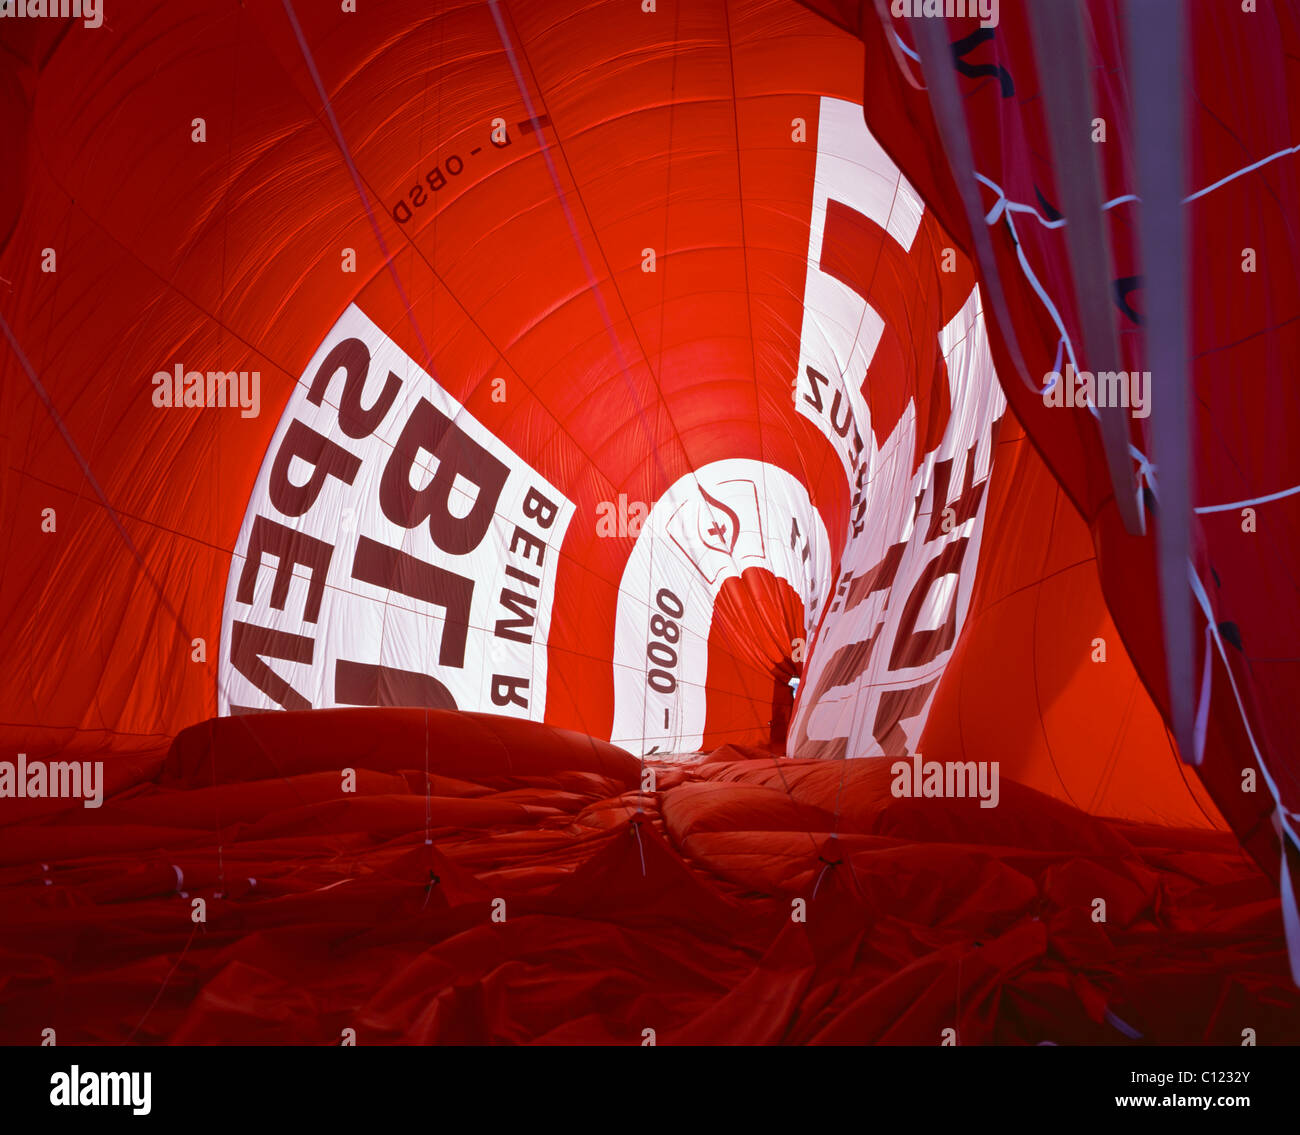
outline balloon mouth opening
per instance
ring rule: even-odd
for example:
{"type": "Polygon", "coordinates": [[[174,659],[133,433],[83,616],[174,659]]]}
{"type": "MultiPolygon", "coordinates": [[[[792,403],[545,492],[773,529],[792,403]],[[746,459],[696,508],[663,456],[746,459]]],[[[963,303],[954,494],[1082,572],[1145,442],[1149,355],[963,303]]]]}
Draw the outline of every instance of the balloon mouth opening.
{"type": "Polygon", "coordinates": [[[772,690],[769,747],[783,756],[786,752],[786,746],[790,722],[800,681],[799,666],[787,657],[774,666],[772,690]]]}

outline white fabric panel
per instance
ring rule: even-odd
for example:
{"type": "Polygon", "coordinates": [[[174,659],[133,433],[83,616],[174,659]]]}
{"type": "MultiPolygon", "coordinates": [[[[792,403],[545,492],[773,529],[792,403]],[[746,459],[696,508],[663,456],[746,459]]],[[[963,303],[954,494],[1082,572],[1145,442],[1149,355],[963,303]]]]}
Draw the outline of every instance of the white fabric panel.
{"type": "Polygon", "coordinates": [[[807,637],[829,589],[830,555],[825,528],[803,485],[789,473],[770,464],[734,458],[711,463],[678,480],[652,508],[639,534],[621,580],[616,624],[614,681],[615,709],[611,741],[636,754],[693,750],[702,744],[707,706],[706,692],[709,636],[715,600],[724,582],[751,567],[765,568],[791,585],[804,601],[807,637]],[[676,644],[655,633],[654,617],[669,618],[681,628],[676,644]],[[671,650],[676,662],[662,665],[671,650]],[[799,537],[794,537],[792,522],[797,523],[799,537]]]}
{"type": "MultiPolygon", "coordinates": [[[[854,499],[833,595],[807,661],[789,737],[791,755],[825,755],[834,749],[818,742],[841,742],[846,756],[881,755],[884,751],[873,731],[883,694],[924,686],[940,677],[951,655],[951,646],[918,665],[890,668],[895,645],[909,636],[943,627],[955,603],[958,635],[967,610],[977,564],[984,499],[973,517],[926,541],[932,518],[971,487],[965,483],[966,452],[975,447],[974,482],[986,480],[991,462],[991,427],[1006,407],[992,366],[977,289],[939,337],[948,368],[952,413],[940,446],[913,471],[917,424],[915,402],[909,403],[890,435],[877,447],[861,387],[883,328],[880,318],[860,297],[819,269],[828,198],[863,212],[909,250],[922,219],[923,205],[864,126],[861,106],[823,98],[799,374],[799,411],[815,423],[840,455],[854,499]],[[931,563],[949,544],[969,540],[959,570],[930,581],[911,626],[902,626],[905,606],[931,563]],[[891,585],[849,604],[853,587],[884,562],[892,547],[905,541],[891,585]],[[838,652],[855,646],[867,665],[842,683],[826,686],[827,670],[838,652]],[[953,462],[945,500],[934,501],[934,468],[944,459],[953,462]],[[814,398],[806,367],[830,379],[814,398]]],[[[933,697],[932,688],[919,708],[898,722],[905,732],[904,751],[912,751],[933,697]]]]}
{"type": "MultiPolygon", "coordinates": [[[[343,315],[311,359],[286,407],[259,474],[233,556],[222,618],[220,713],[229,713],[232,704],[260,709],[279,707],[231,664],[231,637],[234,621],[312,638],[311,662],[269,659],[266,664],[314,707],[334,706],[337,662],[375,664],[434,677],[450,691],[458,707],[542,720],[546,698],[548,633],[560,547],[574,510],[571,502],[470,415],[354,304],[343,315]],[[450,553],[434,541],[427,521],[408,528],[391,520],[380,506],[380,484],[398,438],[421,399],[430,403],[508,470],[489,528],[476,545],[464,552],[450,553]],[[440,661],[449,613],[443,606],[353,577],[354,557],[363,538],[455,574],[473,585],[463,663],[456,665],[440,661]],[[360,459],[360,468],[350,485],[331,475],[310,508],[300,517],[283,516],[271,501],[270,484],[276,454],[296,419],[360,459]],[[250,604],[238,599],[254,523],[258,515],[332,546],[319,615],[313,622],[305,616],[311,570],[299,564],[281,610],[271,605],[278,558],[264,553],[250,604]],[[308,390],[324,358],[349,337],[362,341],[371,355],[361,404],[374,404],[390,371],[402,381],[400,391],[375,432],[356,440],[340,428],[338,408],[345,380],[338,371],[319,406],[309,401],[308,390]],[[499,678],[515,683],[497,699],[491,696],[499,678]],[[514,593],[517,611],[505,606],[503,595],[514,593]],[[542,499],[556,506],[549,516],[542,499]]],[[[446,503],[452,517],[464,519],[475,504],[477,488],[458,475],[446,503]]],[[[429,485],[440,459],[422,449],[406,482],[416,489],[429,485]]],[[[305,462],[290,464],[289,480],[303,485],[312,471],[305,462]]]]}

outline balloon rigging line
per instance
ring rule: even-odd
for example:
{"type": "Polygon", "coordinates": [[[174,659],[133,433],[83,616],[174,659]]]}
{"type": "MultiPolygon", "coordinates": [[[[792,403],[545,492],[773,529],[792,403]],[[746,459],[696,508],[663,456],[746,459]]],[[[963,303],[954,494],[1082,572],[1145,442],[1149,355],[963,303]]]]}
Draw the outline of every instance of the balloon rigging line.
{"type": "MultiPolygon", "coordinates": [[[[1300,985],[1300,905],[1290,878],[1286,839],[1300,847],[1300,841],[1289,827],[1278,789],[1259,750],[1208,599],[1191,557],[1186,561],[1194,593],[1200,603],[1231,684],[1238,711],[1257,761],[1275,801],[1274,817],[1282,840],[1281,894],[1292,976],[1300,985]]],[[[930,99],[940,133],[950,151],[950,166],[967,169],[986,184],[993,184],[975,171],[968,135],[958,124],[965,119],[950,71],[940,62],[945,49],[941,31],[920,20],[919,34],[926,54],[932,57],[935,87],[930,99]]],[[[978,260],[991,289],[995,311],[1005,329],[1014,362],[1025,384],[1037,393],[1025,367],[1003,300],[999,278],[986,234],[989,220],[983,226],[975,224],[978,213],[964,179],[956,179],[979,255],[978,260]]],[[[1013,237],[1022,270],[1056,322],[1073,363],[1075,353],[1054,306],[1029,267],[1008,208],[1006,220],[1013,237]]],[[[1184,203],[1197,200],[1226,184],[1288,154],[1300,152],[1300,146],[1281,150],[1230,174],[1184,199],[1184,203]]],[[[1159,495],[1153,463],[1129,439],[1128,451],[1140,462],[1139,481],[1145,476],[1158,501],[1159,495]]],[[[1196,721],[1206,714],[1209,689],[1203,679],[1201,704],[1196,707],[1196,721]]],[[[1268,498],[1273,500],[1300,491],[1299,487],[1268,498]]],[[[1105,203],[1108,207],[1127,200],[1127,196],[1105,203]]],[[[921,62],[921,57],[903,46],[908,55],[921,62]]],[[[1098,419],[1096,407],[1088,406],[1093,416],[1098,419]]],[[[1194,742],[1191,759],[1197,756],[1194,742]]],[[[1137,504],[1142,506],[1140,489],[1137,504]]],[[[1005,198],[996,185],[991,186],[1005,198]]]]}
{"type": "Polygon", "coordinates": [[[1274,493],[1262,496],[1218,505],[1197,507],[1193,511],[1199,514],[1209,514],[1230,511],[1235,511],[1242,508],[1267,503],[1300,493],[1300,484],[1274,493]]]}
{"type": "Polygon", "coordinates": [[[332,103],[325,89],[313,56],[304,36],[291,0],[282,0],[282,2],[337,144],[362,203],[385,262],[429,367],[428,373],[437,381],[431,353],[415,318],[412,307],[376,218],[374,210],[333,109],[332,103]]]}
{"type": "Polygon", "coordinates": [[[1188,35],[1184,13],[1176,6],[1169,12],[1130,2],[1126,13],[1136,133],[1136,177],[1148,206],[1138,211],[1138,243],[1147,291],[1146,363],[1155,377],[1149,395],[1161,407],[1150,423],[1151,444],[1165,486],[1161,523],[1155,526],[1158,594],[1166,661],[1169,718],[1180,750],[1195,764],[1200,758],[1195,739],[1195,640],[1183,566],[1191,557],[1191,461],[1188,453],[1191,435],[1187,314],[1190,307],[1186,212],[1178,206],[1183,194],[1187,151],[1181,99],[1165,95],[1186,85],[1182,61],[1188,35]]]}
{"type": "MultiPolygon", "coordinates": [[[[1057,327],[1061,337],[1058,347],[1058,360],[1060,357],[1060,344],[1063,343],[1072,365],[1077,366],[1077,361],[1072,343],[1059,312],[1030,266],[1010,213],[1014,210],[1008,208],[1006,221],[1015,241],[1017,258],[1028,281],[1047,309],[1057,327]]],[[[1187,197],[1184,201],[1191,201],[1203,196],[1222,185],[1277,158],[1298,151],[1300,147],[1279,151],[1270,157],[1254,163],[1187,197]]],[[[1160,499],[1155,476],[1155,466],[1130,440],[1129,453],[1139,461],[1141,475],[1147,479],[1154,494],[1160,499]]],[[[976,172],[976,177],[999,194],[1001,200],[1006,201],[1005,192],[991,180],[976,172]]],[[[1260,498],[1260,502],[1291,495],[1300,491],[1300,486],[1265,498],[1260,498]]],[[[1238,707],[1248,732],[1250,732],[1244,706],[1238,697],[1238,707]]],[[[1238,506],[1228,505],[1193,511],[1225,511],[1238,506]]],[[[999,212],[996,207],[986,218],[986,224],[992,224],[999,212]]],[[[1251,734],[1251,744],[1263,770],[1263,761],[1251,734]]],[[[1018,211],[1027,211],[1042,220],[1035,211],[1023,205],[1018,211]]],[[[1121,203],[1128,197],[1114,198],[1108,205],[1121,203]]],[[[1087,408],[1093,416],[1097,416],[1097,409],[1091,405],[1087,408]]],[[[1198,706],[1197,717],[1201,716],[1204,707],[1198,706]]],[[[1189,562],[1189,567],[1195,572],[1194,566],[1189,562]]],[[[1225,666],[1228,661],[1224,655],[1225,666]]],[[[1213,621],[1207,610],[1207,616],[1213,621]]],[[[1265,771],[1266,779],[1270,779],[1265,771]]]]}

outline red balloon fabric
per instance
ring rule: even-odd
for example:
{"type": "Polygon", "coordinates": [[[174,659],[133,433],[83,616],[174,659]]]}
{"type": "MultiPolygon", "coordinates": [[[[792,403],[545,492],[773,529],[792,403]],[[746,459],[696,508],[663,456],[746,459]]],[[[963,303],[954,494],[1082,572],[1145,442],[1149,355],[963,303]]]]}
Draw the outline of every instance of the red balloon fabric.
{"type": "Polygon", "coordinates": [[[0,1040],[105,1043],[420,1043],[944,1043],[1234,1043],[1295,1041],[1300,920],[1295,901],[1297,533],[1295,233],[1298,19],[1280,4],[1247,23],[1234,5],[1201,5],[1187,22],[1187,376],[1189,483],[1151,458],[1168,401],[1116,421],[1044,396],[1046,375],[1089,362],[1098,304],[1115,324],[1118,364],[1141,374],[1170,333],[1146,311],[1135,93],[1121,8],[1079,4],[1101,200],[1092,254],[1081,253],[1072,184],[1036,44],[1056,19],[1006,0],[996,21],[942,20],[941,76],[927,26],[872,0],[761,0],[320,4],[259,0],[0,21],[0,145],[14,173],[0,188],[0,392],[3,408],[0,724],[0,1040]],[[1083,286],[1101,245],[1114,272],[1100,296],[1083,286]],[[1185,565],[1163,550],[1179,516],[1189,532],[1185,565]]]}
{"type": "Polygon", "coordinates": [[[729,745],[691,766],[653,765],[655,791],[643,791],[640,763],[611,745],[543,725],[448,711],[338,709],[218,720],[189,728],[98,811],[76,807],[0,834],[0,877],[6,892],[2,1042],[27,1044],[51,1027],[61,1043],[285,1044],[392,1043],[844,1043],[939,1044],[951,1028],[960,1044],[1239,1043],[1244,1028],[1269,1044],[1300,1041],[1300,995],[1290,983],[1273,890],[1228,834],[1099,820],[1029,788],[1004,781],[996,810],[964,800],[898,799],[887,762],[786,760],[729,745]],[[1095,895],[1110,903],[1105,923],[1091,917],[1095,895]],[[190,920],[195,899],[206,901],[206,921],[190,920]],[[355,791],[339,793],[341,764],[355,791]]]}

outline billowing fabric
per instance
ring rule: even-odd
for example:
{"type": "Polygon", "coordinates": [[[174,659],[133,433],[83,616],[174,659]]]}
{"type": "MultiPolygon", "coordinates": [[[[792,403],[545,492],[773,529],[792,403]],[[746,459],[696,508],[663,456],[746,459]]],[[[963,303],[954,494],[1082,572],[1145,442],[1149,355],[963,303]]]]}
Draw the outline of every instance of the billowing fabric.
{"type": "Polygon", "coordinates": [[[335,709],[196,725],[141,769],[141,782],[95,811],[71,808],[41,825],[0,830],[0,874],[7,898],[0,947],[5,975],[0,1041],[25,1044],[51,1027],[60,1043],[341,1044],[447,1043],[645,1044],[844,1043],[940,1044],[949,1029],[960,1044],[1240,1044],[1246,1028],[1264,1045],[1300,1041],[1300,996],[1289,981],[1273,885],[1243,856],[1231,834],[1099,820],[1033,790],[1005,782],[997,810],[968,809],[969,801],[896,799],[886,762],[786,760],[728,745],[698,765],[657,767],[656,793],[641,793],[638,762],[611,746],[535,724],[444,711],[335,709]],[[355,794],[338,795],[339,763],[346,757],[357,776],[355,794]],[[1106,923],[1093,921],[1090,903],[1100,893],[1110,901],[1106,923]],[[194,898],[206,899],[207,923],[190,922],[194,898]]]}
{"type": "MultiPolygon", "coordinates": [[[[1242,839],[1269,871],[1277,871],[1277,822],[1300,808],[1300,780],[1292,753],[1300,669],[1294,645],[1300,614],[1294,580],[1300,526],[1299,402],[1287,370],[1300,353],[1294,219],[1300,212],[1293,123],[1300,108],[1294,49],[1300,39],[1300,12],[1294,4],[1272,4],[1253,13],[1208,0],[1178,8],[1187,36],[1187,170],[1174,172],[1184,182],[1189,280],[1188,334],[1192,537],[1183,602],[1193,623],[1194,659],[1184,668],[1195,684],[1196,736],[1203,758],[1197,773],[1242,839]],[[1243,772],[1248,769],[1272,791],[1242,792],[1243,772]]],[[[955,178],[973,178],[1011,325],[993,328],[992,349],[1007,397],[1038,451],[1091,530],[1105,600],[1144,685],[1163,714],[1169,702],[1156,567],[1160,470],[1150,464],[1158,405],[1128,419],[1133,486],[1149,532],[1135,536],[1122,524],[1096,421],[1086,408],[1050,406],[1024,382],[1014,361],[1018,350],[1034,384],[1074,359],[1083,371],[1081,298],[1059,203],[1062,197],[1031,28],[1036,6],[1011,0],[1000,5],[998,26],[984,29],[977,18],[946,23],[972,168],[954,171],[921,73],[915,21],[880,18],[879,5],[813,1],[808,5],[862,38],[866,52],[864,98],[875,133],[964,249],[976,244],[955,178]]],[[[1081,125],[1098,169],[1120,352],[1113,365],[1141,371],[1147,358],[1132,90],[1121,7],[1091,2],[1083,8],[1094,120],[1081,125]],[[1101,120],[1106,140],[1093,143],[1101,120]]],[[[1010,696],[1000,704],[1005,713],[1029,719],[1041,712],[1010,696]]],[[[1066,605],[1055,604],[1048,617],[1071,617],[1066,605]]]]}
{"type": "MultiPolygon", "coordinates": [[[[1243,532],[1239,509],[1196,515],[1197,768],[1172,740],[1153,536],[1125,531],[1095,420],[1028,391],[1010,342],[1036,379],[1064,364],[1080,318],[1064,245],[1024,15],[1006,2],[1000,26],[953,51],[996,262],[982,266],[905,24],[869,5],[738,0],[697,3],[388,3],[360,12],[269,2],[114,11],[103,30],[57,20],[0,21],[0,140],[15,172],[0,188],[4,563],[0,570],[0,758],[104,760],[107,803],[1,799],[5,1037],[22,1038],[54,1021],[87,1042],[336,1041],[348,1026],[374,1041],[635,1042],[651,1027],[678,1041],[934,1043],[951,1026],[968,1042],[1239,1040],[1243,1026],[1296,1036],[1278,902],[1274,790],[1294,809],[1294,495],[1258,503],[1258,531],[1243,532]],[[886,759],[918,757],[1000,763],[999,804],[893,798],[886,759]],[[1098,892],[1118,911],[1103,930],[1086,913],[1098,892]]],[[[1300,482],[1293,452],[1296,288],[1285,217],[1297,215],[1293,155],[1194,200],[1193,296],[1196,505],[1259,499],[1300,482]],[[1238,245],[1258,248],[1258,272],[1245,276],[1238,245]]],[[[1207,186],[1282,150],[1296,87],[1281,63],[1297,25],[1281,6],[1261,38],[1217,14],[1196,26],[1189,59],[1206,106],[1191,126],[1194,184],[1207,186]]],[[[1142,355],[1140,269],[1123,203],[1108,208],[1129,365],[1142,355]]],[[[1123,90],[1108,88],[1107,198],[1130,194],[1123,90]]],[[[1115,13],[1092,5],[1097,60],[1120,60],[1115,13]]],[[[1158,523],[1158,472],[1139,460],[1148,526],[1158,523]]]]}

